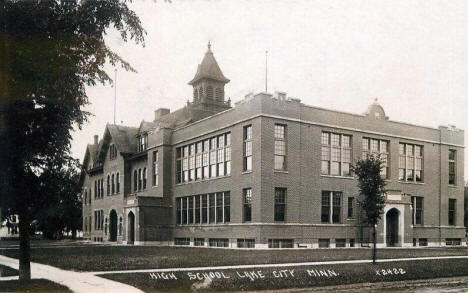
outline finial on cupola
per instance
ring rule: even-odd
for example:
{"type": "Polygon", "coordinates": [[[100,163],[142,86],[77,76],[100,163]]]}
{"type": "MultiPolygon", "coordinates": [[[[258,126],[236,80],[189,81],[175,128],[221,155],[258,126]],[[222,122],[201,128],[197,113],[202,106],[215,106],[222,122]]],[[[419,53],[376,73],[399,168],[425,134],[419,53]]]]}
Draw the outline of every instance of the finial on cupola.
{"type": "Polygon", "coordinates": [[[211,44],[210,39],[207,46],[208,47],[208,51],[211,51],[211,44]]]}

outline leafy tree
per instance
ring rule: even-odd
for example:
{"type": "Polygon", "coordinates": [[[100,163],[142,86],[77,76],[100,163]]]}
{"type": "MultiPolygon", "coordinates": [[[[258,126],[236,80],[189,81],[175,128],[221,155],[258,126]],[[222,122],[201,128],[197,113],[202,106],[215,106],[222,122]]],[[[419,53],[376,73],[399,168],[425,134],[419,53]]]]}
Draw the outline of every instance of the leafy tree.
{"type": "Polygon", "coordinates": [[[39,207],[34,214],[34,219],[37,220],[39,228],[42,232],[44,237],[51,239],[61,238],[64,230],[72,232],[72,238],[75,238],[77,229],[81,229],[82,219],[82,204],[80,192],[78,167],[79,163],[71,160],[69,166],[64,167],[57,169],[52,167],[47,169],[41,174],[40,179],[43,186],[40,191],[42,195],[39,197],[45,201],[41,204],[35,205],[39,207]]]}
{"type": "Polygon", "coordinates": [[[385,187],[386,183],[380,174],[383,164],[382,160],[378,156],[370,155],[365,159],[361,159],[357,161],[355,165],[351,168],[358,178],[358,185],[361,197],[359,201],[361,207],[365,214],[365,222],[373,227],[373,263],[376,263],[376,226],[381,218],[384,209],[385,201],[385,187]]]}
{"type": "Polygon", "coordinates": [[[71,132],[75,127],[81,128],[89,113],[83,111],[83,107],[89,102],[84,87],[100,83],[112,82],[102,67],[108,62],[112,65],[119,65],[128,70],[133,70],[129,64],[108,48],[104,40],[105,32],[113,26],[119,33],[123,41],[133,40],[138,44],[143,44],[145,32],[138,17],[128,6],[127,0],[44,0],[0,0],[0,150],[0,188],[2,216],[6,216],[10,213],[19,214],[20,251],[19,260],[20,280],[30,280],[30,246],[28,232],[33,213],[39,203],[44,201],[42,190],[44,186],[40,176],[46,169],[59,169],[69,161],[71,132]]]}

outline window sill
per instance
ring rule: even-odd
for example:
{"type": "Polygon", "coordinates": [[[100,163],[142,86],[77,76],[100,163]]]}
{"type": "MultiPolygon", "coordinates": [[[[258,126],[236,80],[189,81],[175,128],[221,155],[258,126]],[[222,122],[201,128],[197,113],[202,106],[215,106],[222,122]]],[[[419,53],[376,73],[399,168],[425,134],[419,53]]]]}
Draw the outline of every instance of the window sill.
{"type": "Polygon", "coordinates": [[[353,221],[357,220],[353,217],[349,218],[346,218],[346,221],[353,221]]]}
{"type": "Polygon", "coordinates": [[[160,185],[155,185],[150,188],[154,189],[160,187],[158,186],[160,185]]]}
{"type": "Polygon", "coordinates": [[[450,188],[457,188],[458,186],[450,184],[447,186],[450,188]]]}
{"type": "Polygon", "coordinates": [[[342,176],[326,175],[322,175],[324,174],[320,175],[321,177],[328,178],[334,178],[349,179],[355,179],[354,177],[350,176],[342,176]]]}
{"type": "Polygon", "coordinates": [[[274,170],[274,173],[279,173],[286,174],[290,173],[286,170],[274,170]]]}
{"type": "Polygon", "coordinates": [[[241,174],[245,175],[243,174],[249,174],[254,172],[251,170],[247,171],[243,171],[241,174]]]}
{"type": "MultiPolygon", "coordinates": [[[[175,185],[177,186],[189,184],[194,183],[206,182],[208,181],[220,179],[227,178],[231,177],[231,174],[227,175],[221,176],[211,178],[201,179],[194,180],[186,182],[176,183],[175,185]]],[[[156,185],[155,187],[157,187],[156,185]]]]}
{"type": "Polygon", "coordinates": [[[423,185],[426,183],[423,182],[414,182],[404,181],[398,180],[398,183],[407,184],[423,185]]]}

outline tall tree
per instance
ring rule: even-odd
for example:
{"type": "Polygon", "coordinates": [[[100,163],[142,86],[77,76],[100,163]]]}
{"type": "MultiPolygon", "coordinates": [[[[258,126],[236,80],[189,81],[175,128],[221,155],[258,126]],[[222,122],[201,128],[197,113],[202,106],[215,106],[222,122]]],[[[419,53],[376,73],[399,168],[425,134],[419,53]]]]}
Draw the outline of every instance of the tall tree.
{"type": "Polygon", "coordinates": [[[143,44],[145,32],[138,17],[128,6],[127,0],[43,0],[0,0],[0,145],[0,190],[3,212],[19,214],[20,250],[20,280],[30,280],[30,263],[29,224],[36,203],[40,202],[41,188],[40,175],[48,168],[58,168],[69,161],[71,133],[74,127],[80,128],[89,114],[82,109],[89,101],[84,87],[112,81],[102,67],[108,62],[113,65],[119,65],[128,70],[133,70],[130,65],[107,47],[104,38],[107,30],[113,26],[119,32],[123,41],[132,40],[138,44],[143,44]]]}
{"type": "Polygon", "coordinates": [[[358,185],[361,197],[359,200],[360,205],[365,214],[365,222],[373,227],[373,252],[372,256],[374,265],[376,262],[376,226],[381,218],[384,209],[385,201],[385,188],[386,182],[381,176],[381,170],[383,167],[383,162],[377,155],[370,155],[365,159],[360,159],[351,168],[358,178],[358,185]]]}

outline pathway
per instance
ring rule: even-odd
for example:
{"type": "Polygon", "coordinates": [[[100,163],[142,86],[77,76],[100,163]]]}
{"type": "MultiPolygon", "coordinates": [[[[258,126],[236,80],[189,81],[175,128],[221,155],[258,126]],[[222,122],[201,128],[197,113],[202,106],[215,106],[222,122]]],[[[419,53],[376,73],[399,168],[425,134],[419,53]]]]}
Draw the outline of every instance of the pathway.
{"type": "MultiPolygon", "coordinates": [[[[142,291],[134,287],[121,283],[102,278],[88,273],[83,273],[64,270],[51,266],[31,262],[31,274],[33,278],[44,278],[65,286],[74,292],[80,293],[81,292],[85,293],[96,292],[126,292],[130,293],[135,292],[142,292],[142,291]]],[[[0,255],[0,264],[16,269],[19,267],[18,259],[11,258],[0,255]]]]}

